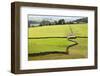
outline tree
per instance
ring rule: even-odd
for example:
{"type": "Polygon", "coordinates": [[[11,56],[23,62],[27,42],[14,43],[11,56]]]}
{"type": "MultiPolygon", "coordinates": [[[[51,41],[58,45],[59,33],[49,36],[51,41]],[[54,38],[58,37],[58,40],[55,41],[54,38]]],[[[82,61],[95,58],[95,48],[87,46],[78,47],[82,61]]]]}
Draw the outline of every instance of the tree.
{"type": "Polygon", "coordinates": [[[55,20],[54,23],[56,25],[59,23],[55,20]]]}
{"type": "Polygon", "coordinates": [[[40,26],[49,25],[51,25],[50,21],[46,20],[44,20],[40,22],[40,26]]]}
{"type": "Polygon", "coordinates": [[[58,22],[58,24],[65,24],[65,20],[64,19],[60,19],[58,22]]]}

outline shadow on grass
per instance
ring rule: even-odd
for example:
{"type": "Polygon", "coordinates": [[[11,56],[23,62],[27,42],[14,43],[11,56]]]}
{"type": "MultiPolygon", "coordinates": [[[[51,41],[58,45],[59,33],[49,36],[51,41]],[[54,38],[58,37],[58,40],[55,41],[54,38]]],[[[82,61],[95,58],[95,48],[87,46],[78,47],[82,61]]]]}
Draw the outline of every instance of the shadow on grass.
{"type": "Polygon", "coordinates": [[[66,52],[62,52],[55,51],[51,52],[46,52],[34,53],[28,54],[29,57],[39,56],[51,54],[66,54],[67,56],[67,53],[66,52]]]}
{"type": "Polygon", "coordinates": [[[68,38],[69,41],[73,42],[73,44],[71,44],[68,46],[66,46],[66,48],[65,52],[61,52],[57,51],[49,52],[50,51],[46,52],[34,53],[32,53],[28,54],[29,57],[42,56],[50,54],[62,54],[69,55],[69,50],[70,48],[79,44],[76,40],[75,42],[75,39],[80,38],[89,38],[84,36],[83,37],[79,36],[75,36],[77,37],[74,39],[73,39],[66,37],[39,37],[27,38],[30,39],[41,39],[54,38],[68,38]]]}

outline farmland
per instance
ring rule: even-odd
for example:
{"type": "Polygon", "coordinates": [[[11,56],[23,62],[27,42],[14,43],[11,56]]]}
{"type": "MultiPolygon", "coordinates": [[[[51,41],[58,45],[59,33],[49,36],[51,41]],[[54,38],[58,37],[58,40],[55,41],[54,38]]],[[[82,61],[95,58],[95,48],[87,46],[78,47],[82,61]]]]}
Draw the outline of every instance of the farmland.
{"type": "MultiPolygon", "coordinates": [[[[70,25],[72,29],[75,36],[84,37],[88,37],[88,27],[86,23],[84,24],[71,24],[57,25],[47,26],[31,27],[28,28],[28,54],[40,53],[43,52],[41,53],[46,52],[51,52],[55,51],[60,52],[66,52],[66,47],[74,43],[70,41],[69,41],[67,37],[70,33],[71,32],[69,28],[70,25]],[[61,38],[56,38],[59,37],[61,38]]],[[[57,53],[53,54],[42,55],[36,56],[29,56],[28,59],[31,60],[45,60],[60,59],[74,59],[85,58],[87,57],[87,53],[88,49],[87,51],[88,45],[88,38],[77,38],[75,39],[78,43],[79,44],[69,48],[69,52],[68,56],[67,54],[55,54],[57,53]]]]}

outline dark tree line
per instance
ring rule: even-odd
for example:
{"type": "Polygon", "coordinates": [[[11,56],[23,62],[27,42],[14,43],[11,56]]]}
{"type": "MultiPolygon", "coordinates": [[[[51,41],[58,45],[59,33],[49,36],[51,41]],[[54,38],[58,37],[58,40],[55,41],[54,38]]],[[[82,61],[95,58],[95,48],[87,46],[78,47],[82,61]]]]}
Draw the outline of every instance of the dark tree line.
{"type": "Polygon", "coordinates": [[[57,21],[56,20],[52,22],[51,22],[48,20],[44,20],[40,22],[40,26],[49,25],[54,25],[65,24],[65,20],[63,19],[61,19],[57,21]]]}
{"type": "Polygon", "coordinates": [[[88,23],[88,18],[86,17],[87,18],[83,18],[79,19],[66,22],[64,19],[59,19],[57,22],[56,20],[53,22],[48,21],[50,20],[44,20],[40,22],[40,26],[49,25],[59,25],[68,24],[81,23],[88,23]]]}
{"type": "Polygon", "coordinates": [[[48,20],[42,20],[41,22],[31,21],[27,22],[30,23],[28,24],[30,28],[30,24],[32,24],[38,23],[39,25],[37,26],[46,26],[44,25],[48,26],[53,25],[58,25],[69,24],[82,23],[88,23],[88,18],[86,16],[85,18],[77,19],[78,20],[67,21],[66,23],[65,19],[61,19],[52,21],[48,20]]]}

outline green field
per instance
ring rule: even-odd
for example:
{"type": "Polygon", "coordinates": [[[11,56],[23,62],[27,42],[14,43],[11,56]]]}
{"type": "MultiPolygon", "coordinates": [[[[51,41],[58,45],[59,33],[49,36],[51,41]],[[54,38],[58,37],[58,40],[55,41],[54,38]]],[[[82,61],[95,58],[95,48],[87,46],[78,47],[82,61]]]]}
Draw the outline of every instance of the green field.
{"type": "MultiPolygon", "coordinates": [[[[60,52],[66,52],[66,47],[70,45],[71,44],[72,44],[74,43],[70,41],[69,42],[67,38],[54,38],[40,39],[42,38],[38,39],[31,39],[29,38],[44,37],[67,37],[70,33],[71,32],[68,25],[67,24],[65,25],[55,25],[49,26],[33,27],[29,27],[28,30],[28,54],[36,53],[45,52],[59,51],[60,52]]],[[[71,59],[82,58],[86,58],[87,56],[87,52],[88,38],[77,38],[75,39],[78,43],[79,44],[69,48],[69,53],[68,55],[62,54],[52,54],[37,56],[32,57],[32,56],[30,57],[29,55],[28,59],[31,60],[45,60],[60,59],[71,59]]],[[[88,32],[87,24],[69,24],[71,27],[73,31],[76,36],[87,37],[88,35],[87,30],[88,32]]]]}
{"type": "MultiPolygon", "coordinates": [[[[69,35],[70,31],[70,30],[68,25],[51,25],[53,26],[48,26],[34,27],[30,27],[29,29],[29,33],[28,37],[52,37],[55,36],[53,37],[58,36],[56,37],[60,36],[60,37],[69,35]]],[[[73,32],[78,36],[87,36],[88,33],[86,32],[88,31],[87,28],[87,24],[69,24],[72,28],[73,32]]]]}

